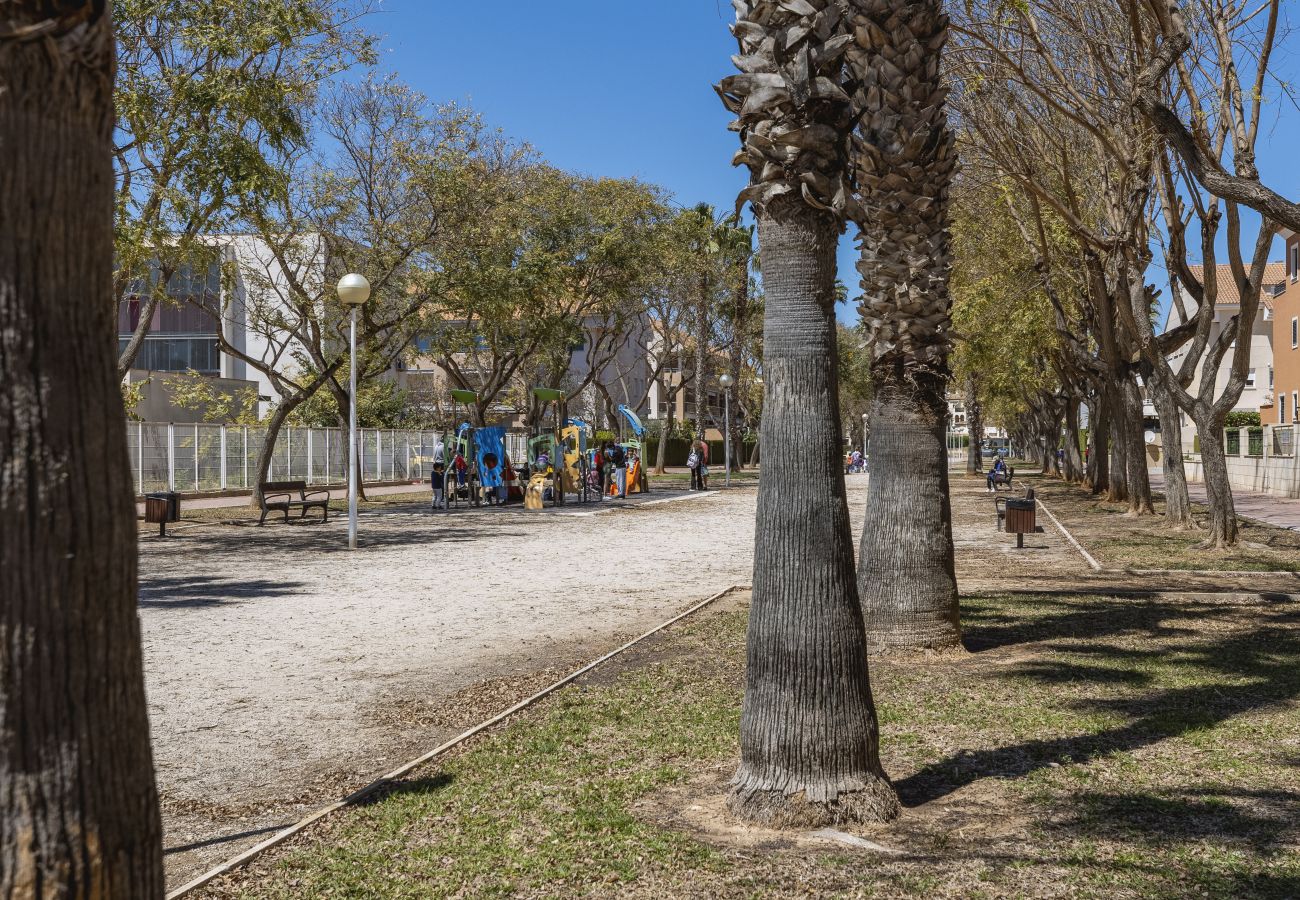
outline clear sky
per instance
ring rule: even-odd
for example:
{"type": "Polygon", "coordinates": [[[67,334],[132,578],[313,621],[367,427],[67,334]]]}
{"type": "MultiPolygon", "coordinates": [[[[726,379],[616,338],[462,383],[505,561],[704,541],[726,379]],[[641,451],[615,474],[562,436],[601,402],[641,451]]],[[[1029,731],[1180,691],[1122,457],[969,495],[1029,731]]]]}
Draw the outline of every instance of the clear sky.
{"type": "MultiPolygon", "coordinates": [[[[464,100],[512,137],[530,143],[555,165],[593,175],[640,178],[666,187],[684,208],[703,201],[729,211],[746,177],[729,163],[738,141],[725,127],[730,118],[710,86],[733,71],[729,58],[736,48],[727,26],[734,16],[728,0],[554,0],[550,2],[461,0],[384,0],[383,9],[366,24],[383,37],[383,65],[435,101],[464,100]]],[[[1265,182],[1292,198],[1300,197],[1300,112],[1288,101],[1273,102],[1259,141],[1259,160],[1265,182]]],[[[1275,57],[1280,76],[1295,82],[1300,70],[1300,34],[1286,40],[1275,57]]],[[[856,296],[855,254],[847,235],[840,252],[840,277],[856,296]]],[[[845,306],[841,319],[856,319],[856,313],[845,306]]],[[[1163,273],[1152,271],[1151,277],[1163,286],[1163,273]]]]}

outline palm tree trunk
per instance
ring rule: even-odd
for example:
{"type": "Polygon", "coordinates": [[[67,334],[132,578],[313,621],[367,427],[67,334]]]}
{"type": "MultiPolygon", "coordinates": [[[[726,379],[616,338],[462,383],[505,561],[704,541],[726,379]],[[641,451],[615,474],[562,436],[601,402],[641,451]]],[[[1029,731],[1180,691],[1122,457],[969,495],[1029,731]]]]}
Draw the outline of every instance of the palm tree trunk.
{"type": "Polygon", "coordinates": [[[164,889],[160,819],[149,738],[137,603],[137,530],[123,408],[116,371],[115,308],[112,297],[114,178],[112,164],[114,38],[108,5],[95,2],[16,0],[0,17],[0,429],[0,689],[0,897],[162,897],[164,889]]]}
{"type": "Polygon", "coordinates": [[[868,511],[861,542],[858,583],[868,627],[869,647],[874,651],[902,649],[949,649],[960,645],[959,610],[952,539],[945,427],[946,408],[943,379],[930,375],[925,380],[877,382],[873,404],[868,511]]]}
{"type": "Polygon", "coordinates": [[[918,0],[909,4],[866,0],[848,4],[855,41],[846,59],[856,85],[852,100],[858,122],[852,149],[861,200],[859,216],[863,301],[860,307],[870,338],[875,395],[872,406],[869,499],[861,545],[859,580],[870,646],[876,649],[954,648],[960,641],[945,436],[948,357],[951,349],[949,191],[956,163],[955,140],[948,124],[940,59],[948,24],[941,0],[918,0]]]}
{"type": "Polygon", "coordinates": [[[783,827],[810,827],[833,822],[886,820],[898,814],[899,804],[879,761],[877,721],[869,683],[863,618],[855,586],[853,552],[840,448],[833,290],[838,230],[834,219],[790,198],[772,201],[758,219],[766,286],[763,432],[767,449],[759,488],[745,696],[741,721],[741,766],[733,781],[732,808],[744,818],[783,827]]]}

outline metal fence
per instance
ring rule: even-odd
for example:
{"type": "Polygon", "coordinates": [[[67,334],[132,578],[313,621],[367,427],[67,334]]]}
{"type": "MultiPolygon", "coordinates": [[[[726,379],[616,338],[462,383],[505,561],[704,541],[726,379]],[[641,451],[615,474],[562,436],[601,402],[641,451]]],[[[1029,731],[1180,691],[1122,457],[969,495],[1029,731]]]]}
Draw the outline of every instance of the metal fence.
{"type": "Polygon", "coordinates": [[[1294,426],[1274,426],[1270,429],[1273,438],[1271,454],[1276,457],[1289,457],[1294,455],[1294,426]]]}
{"type": "MultiPolygon", "coordinates": [[[[137,494],[161,489],[185,492],[250,489],[257,476],[257,459],[267,435],[265,427],[212,424],[180,424],[128,422],[128,443],[137,494]]],[[[269,480],[301,479],[310,484],[337,484],[347,480],[347,431],[336,428],[285,427],[281,429],[271,460],[269,480]]],[[[442,432],[427,430],[359,429],[358,440],[362,480],[381,481],[419,480],[428,475],[436,445],[443,440],[442,432]]]]}

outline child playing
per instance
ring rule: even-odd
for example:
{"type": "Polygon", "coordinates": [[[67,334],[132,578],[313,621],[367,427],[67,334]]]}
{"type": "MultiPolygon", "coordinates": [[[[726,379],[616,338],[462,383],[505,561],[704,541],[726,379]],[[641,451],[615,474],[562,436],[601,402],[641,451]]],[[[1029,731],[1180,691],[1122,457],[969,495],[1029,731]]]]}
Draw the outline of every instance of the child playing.
{"type": "Polygon", "coordinates": [[[432,509],[446,509],[445,488],[445,464],[439,461],[434,463],[430,478],[432,493],[432,509]]]}

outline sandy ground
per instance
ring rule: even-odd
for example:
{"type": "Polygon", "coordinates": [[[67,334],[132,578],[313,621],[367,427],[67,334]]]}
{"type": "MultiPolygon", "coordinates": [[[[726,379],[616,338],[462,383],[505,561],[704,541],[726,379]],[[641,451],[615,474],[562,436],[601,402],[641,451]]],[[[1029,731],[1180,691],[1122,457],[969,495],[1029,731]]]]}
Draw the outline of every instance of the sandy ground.
{"type": "MultiPolygon", "coordinates": [[[[348,553],[343,519],[320,525],[253,527],[216,523],[141,540],[141,611],[156,763],[163,799],[169,883],[173,887],[513,702],[720,589],[751,581],[755,487],[700,495],[660,492],[629,505],[595,504],[531,513],[515,507],[432,514],[420,505],[362,514],[360,550],[348,553]]],[[[963,592],[1092,582],[1096,575],[1044,517],[1022,551],[996,528],[992,502],[979,480],[954,477],[953,498],[958,579],[963,592]]],[[[848,476],[854,532],[860,534],[868,477],[848,476]]]]}
{"type": "MultiPolygon", "coordinates": [[[[169,882],[173,887],[319,805],[335,799],[457,731],[463,717],[436,714],[436,702],[488,680],[572,668],[722,588],[751,580],[754,487],[703,495],[656,493],[644,505],[594,504],[530,513],[516,507],[432,514],[421,506],[370,513],[360,519],[361,549],[348,553],[343,519],[324,525],[256,527],[214,525],[141,538],[141,601],[148,689],[159,786],[163,795],[169,882]]],[[[507,705],[514,690],[487,696],[487,714],[507,705]]]]}

